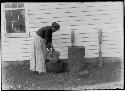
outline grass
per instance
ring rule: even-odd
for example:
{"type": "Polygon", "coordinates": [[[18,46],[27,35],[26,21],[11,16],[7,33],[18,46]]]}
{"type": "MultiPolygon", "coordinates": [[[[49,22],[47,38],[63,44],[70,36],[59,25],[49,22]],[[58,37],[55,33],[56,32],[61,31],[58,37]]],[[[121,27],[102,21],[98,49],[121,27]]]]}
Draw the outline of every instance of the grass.
{"type": "Polygon", "coordinates": [[[22,64],[15,64],[9,63],[11,64],[6,63],[9,65],[2,64],[2,89],[9,90],[9,89],[22,90],[31,90],[48,89],[59,89],[74,88],[80,86],[88,85],[92,85],[104,83],[115,82],[113,81],[117,82],[120,81],[121,77],[121,62],[119,61],[117,62],[113,62],[107,63],[107,62],[103,64],[103,67],[99,69],[97,69],[95,61],[94,63],[89,63],[87,64],[87,68],[89,72],[87,75],[80,75],[76,74],[72,75],[69,73],[68,72],[64,73],[53,74],[53,73],[40,74],[36,74],[29,70],[29,64],[26,63],[22,64]]]}

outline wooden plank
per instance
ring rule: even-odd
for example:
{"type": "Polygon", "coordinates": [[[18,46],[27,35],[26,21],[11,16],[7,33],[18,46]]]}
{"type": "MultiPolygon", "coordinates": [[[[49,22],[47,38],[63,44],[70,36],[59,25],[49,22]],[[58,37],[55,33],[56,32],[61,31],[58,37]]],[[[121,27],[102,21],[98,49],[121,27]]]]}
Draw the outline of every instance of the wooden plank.
{"type": "Polygon", "coordinates": [[[30,47],[31,43],[31,41],[21,41],[20,43],[18,42],[10,42],[4,43],[4,45],[2,47],[3,49],[8,50],[12,50],[19,49],[24,46],[24,47],[28,46],[26,47],[30,47]],[[9,46],[6,46],[7,45],[9,46]]]}
{"type": "Polygon", "coordinates": [[[11,55],[6,55],[8,56],[2,56],[2,61],[7,61],[5,60],[12,61],[16,61],[18,59],[16,57],[11,55]],[[5,57],[7,58],[4,58],[5,57]]]}
{"type": "Polygon", "coordinates": [[[116,51],[122,51],[123,49],[122,45],[121,48],[119,45],[118,47],[116,46],[113,47],[111,46],[107,47],[103,47],[102,50],[103,51],[109,51],[113,52],[113,50],[116,51]]]}
{"type": "Polygon", "coordinates": [[[104,57],[119,57],[124,55],[122,53],[116,54],[118,53],[105,53],[101,55],[104,57]]]}
{"type": "Polygon", "coordinates": [[[63,41],[67,42],[70,42],[70,38],[61,38],[59,39],[55,38],[51,40],[54,42],[57,42],[61,40],[61,41],[65,42],[63,41]]]}
{"type": "Polygon", "coordinates": [[[81,31],[75,32],[76,36],[81,36],[82,37],[83,36],[88,37],[93,36],[93,37],[97,36],[97,30],[91,29],[87,29],[86,27],[81,31]]]}
{"type": "Polygon", "coordinates": [[[85,38],[85,36],[81,38],[77,36],[75,37],[76,39],[74,40],[79,40],[75,42],[96,42],[98,40],[96,35],[96,37],[93,37],[85,38]]]}
{"type": "Polygon", "coordinates": [[[89,51],[94,52],[98,52],[99,50],[98,49],[100,48],[95,48],[89,47],[85,47],[85,50],[91,52],[89,51]]]}
{"type": "Polygon", "coordinates": [[[117,50],[115,49],[119,50],[123,50],[123,45],[118,45],[114,46],[110,45],[112,46],[108,45],[109,46],[105,45],[105,47],[103,44],[102,49],[102,50],[106,50],[105,51],[110,49],[114,49],[117,50]]]}
{"type": "MultiPolygon", "coordinates": [[[[105,31],[104,30],[103,35],[107,35],[107,34],[111,36],[113,35],[117,35],[118,36],[122,34],[123,32],[123,30],[114,29],[114,30],[109,29],[105,29],[108,31],[105,31]]],[[[114,25],[114,27],[115,27],[115,26],[114,25]]]]}
{"type": "Polygon", "coordinates": [[[100,50],[96,49],[91,49],[93,48],[89,49],[86,48],[85,51],[87,53],[96,53],[100,50]]]}
{"type": "Polygon", "coordinates": [[[107,44],[112,43],[119,44],[117,43],[122,44],[123,44],[123,39],[119,40],[120,39],[115,40],[117,39],[113,40],[114,39],[110,40],[112,39],[108,40],[109,39],[105,40],[103,39],[104,44],[105,44],[109,43],[107,44]]]}
{"type": "Polygon", "coordinates": [[[76,42],[96,42],[97,44],[96,40],[97,42],[97,38],[93,37],[94,38],[80,38],[75,40],[79,40],[76,42]]]}
{"type": "Polygon", "coordinates": [[[41,21],[37,20],[33,21],[35,20],[31,21],[30,22],[30,27],[28,28],[40,28],[46,26],[51,25],[51,22],[45,21],[41,21]],[[37,24],[38,24],[38,25],[37,26],[37,24]],[[40,24],[41,24],[41,25],[40,26],[40,24]]]}
{"type": "Polygon", "coordinates": [[[18,59],[19,61],[30,60],[30,57],[22,57],[18,59]]]}
{"type": "Polygon", "coordinates": [[[111,40],[115,40],[119,41],[119,38],[120,40],[124,38],[123,37],[122,35],[118,36],[117,35],[113,35],[109,36],[111,35],[107,35],[103,37],[102,36],[103,40],[108,40],[109,38],[109,42],[111,40]]]}
{"type": "Polygon", "coordinates": [[[71,46],[71,43],[67,44],[54,44],[52,45],[56,48],[60,48],[64,49],[66,47],[71,46]]]}
{"type": "Polygon", "coordinates": [[[103,51],[103,54],[107,54],[105,53],[111,54],[109,53],[113,54],[111,53],[120,54],[122,53],[123,55],[123,51],[115,50],[111,51],[113,50],[108,50],[110,51],[103,51]]]}
{"type": "Polygon", "coordinates": [[[15,42],[19,43],[24,40],[29,40],[29,42],[31,38],[27,37],[28,38],[4,38],[3,42],[4,42],[8,43],[6,42],[11,43],[15,43],[15,42]]]}
{"type": "Polygon", "coordinates": [[[102,50],[102,52],[109,53],[119,53],[119,52],[123,53],[123,50],[120,49],[110,48],[108,49],[106,50],[108,51],[102,50]]]}
{"type": "Polygon", "coordinates": [[[114,47],[117,46],[115,47],[123,46],[123,42],[118,42],[120,41],[116,42],[118,41],[112,41],[108,42],[102,43],[102,46],[105,47],[110,47],[110,46],[114,47]]]}
{"type": "Polygon", "coordinates": [[[122,41],[123,40],[123,36],[117,36],[113,35],[115,36],[109,36],[103,37],[103,40],[114,41],[122,41]]]}
{"type": "Polygon", "coordinates": [[[103,40],[102,46],[103,45],[113,44],[122,45],[123,43],[123,39],[121,40],[103,40]]]}
{"type": "Polygon", "coordinates": [[[44,6],[40,3],[35,4],[33,3],[32,5],[30,4],[31,5],[29,9],[29,10],[33,10],[31,11],[35,12],[35,10],[40,10],[45,9],[46,10],[50,9],[51,6],[47,5],[44,6]]]}
{"type": "Polygon", "coordinates": [[[114,41],[110,41],[108,42],[102,43],[102,46],[105,47],[111,47],[109,46],[113,47],[117,47],[122,46],[123,43],[118,41],[117,43],[117,41],[113,42],[114,41]]]}
{"type": "MultiPolygon", "coordinates": [[[[45,24],[47,24],[47,23],[43,24],[45,23],[39,23],[41,22],[39,20],[35,20],[38,22],[33,21],[35,22],[32,24],[31,23],[29,28],[33,30],[34,29],[38,29],[42,27],[44,27],[45,24]]],[[[43,20],[42,22],[44,22],[43,20]]],[[[49,25],[50,25],[50,24],[49,23],[49,25]]]]}
{"type": "Polygon", "coordinates": [[[124,49],[122,48],[110,47],[108,48],[102,48],[102,51],[105,52],[120,52],[124,49]]]}
{"type": "Polygon", "coordinates": [[[2,58],[2,61],[15,61],[15,59],[9,58],[2,58]]]}
{"type": "Polygon", "coordinates": [[[104,48],[103,47],[102,52],[110,53],[121,52],[122,52],[122,49],[114,48],[104,48]]]}
{"type": "Polygon", "coordinates": [[[75,44],[78,45],[85,45],[86,46],[96,44],[94,45],[98,45],[98,42],[96,41],[84,41],[80,42],[82,41],[78,42],[76,40],[75,44]]]}
{"type": "Polygon", "coordinates": [[[65,44],[53,44],[54,47],[58,48],[62,48],[66,47],[71,46],[71,43],[67,44],[69,43],[65,44]]]}
{"type": "MultiPolygon", "coordinates": [[[[103,26],[99,25],[104,29],[102,31],[104,35],[107,33],[112,33],[116,31],[120,31],[118,32],[122,31],[121,32],[123,31],[122,24],[121,25],[111,26],[104,26],[106,25],[103,26]]],[[[115,22],[115,21],[114,20],[114,22],[115,22]]]]}
{"type": "Polygon", "coordinates": [[[23,53],[19,56],[21,57],[25,56],[29,56],[30,57],[31,56],[31,52],[29,53],[23,53]]]}
{"type": "Polygon", "coordinates": [[[91,54],[90,56],[90,54],[86,54],[85,57],[86,58],[91,58],[98,57],[98,55],[91,54]]]}
{"type": "Polygon", "coordinates": [[[68,34],[63,34],[59,35],[53,35],[53,39],[60,39],[65,38],[69,39],[71,36],[68,34]]]}
{"type": "MultiPolygon", "coordinates": [[[[4,52],[4,55],[1,56],[4,58],[4,57],[10,59],[10,61],[13,60],[11,61],[16,61],[20,59],[21,57],[25,56],[29,56],[30,58],[31,53],[27,53],[19,52],[15,51],[17,52],[10,52],[5,54],[4,52]]],[[[5,59],[3,59],[3,60],[4,60],[5,59]]]]}
{"type": "MultiPolygon", "coordinates": [[[[29,14],[30,18],[33,18],[35,20],[35,17],[37,17],[37,18],[41,18],[41,13],[40,14],[37,14],[37,13],[31,13],[31,14],[29,14]],[[32,17],[31,17],[32,16],[32,17]]],[[[54,17],[54,16],[58,16],[59,17],[59,15],[53,15],[53,14],[44,14],[42,13],[42,16],[44,19],[47,19],[47,17],[54,17]]],[[[31,19],[30,21],[32,21],[31,19]]],[[[39,11],[38,11],[39,12],[39,11]]]]}
{"type": "Polygon", "coordinates": [[[12,49],[10,48],[15,49],[15,47],[21,48],[22,45],[25,45],[23,46],[27,45],[31,45],[31,42],[27,43],[28,42],[24,42],[20,43],[16,43],[18,44],[10,43],[4,43],[2,47],[3,48],[12,49]]]}

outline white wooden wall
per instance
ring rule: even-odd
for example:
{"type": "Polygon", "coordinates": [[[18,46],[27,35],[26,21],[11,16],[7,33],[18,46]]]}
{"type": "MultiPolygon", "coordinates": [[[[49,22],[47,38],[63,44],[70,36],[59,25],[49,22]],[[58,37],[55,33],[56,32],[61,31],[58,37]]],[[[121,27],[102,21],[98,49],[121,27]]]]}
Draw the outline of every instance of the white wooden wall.
{"type": "Polygon", "coordinates": [[[71,44],[70,39],[70,35],[71,31],[75,31],[75,45],[78,46],[85,46],[85,57],[88,58],[97,57],[99,56],[98,51],[99,51],[98,44],[98,33],[99,29],[102,29],[103,35],[102,40],[103,38],[102,47],[102,56],[105,57],[120,57],[122,56],[123,48],[123,3],[121,2],[91,2],[86,2],[82,3],[29,3],[28,6],[29,25],[30,37],[28,38],[17,38],[13,39],[7,38],[4,37],[2,50],[4,50],[3,55],[4,60],[10,60],[10,58],[14,58],[12,60],[23,60],[29,59],[31,52],[31,47],[30,47],[32,38],[35,32],[40,28],[47,25],[51,25],[52,22],[58,22],[61,26],[61,27],[60,31],[53,34],[53,39],[54,47],[61,52],[61,54],[60,58],[65,59],[69,58],[68,57],[68,48],[71,44]]]}

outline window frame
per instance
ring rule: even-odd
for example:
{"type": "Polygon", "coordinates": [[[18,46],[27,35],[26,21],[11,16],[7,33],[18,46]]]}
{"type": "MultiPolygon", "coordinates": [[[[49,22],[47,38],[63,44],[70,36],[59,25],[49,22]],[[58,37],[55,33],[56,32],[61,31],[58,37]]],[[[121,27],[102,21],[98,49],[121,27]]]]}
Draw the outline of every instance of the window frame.
{"type": "MultiPolygon", "coordinates": [[[[10,37],[18,38],[21,37],[21,38],[24,37],[29,37],[29,26],[28,13],[28,4],[26,3],[24,3],[24,8],[5,8],[4,5],[5,7],[5,2],[3,5],[3,13],[4,15],[3,14],[4,18],[3,16],[4,20],[3,18],[4,22],[5,36],[10,37]],[[20,9],[24,9],[25,13],[25,25],[26,33],[7,33],[6,27],[6,23],[5,12],[7,10],[19,10],[20,9]]],[[[17,1],[17,3],[18,3],[18,2],[17,1]]]]}

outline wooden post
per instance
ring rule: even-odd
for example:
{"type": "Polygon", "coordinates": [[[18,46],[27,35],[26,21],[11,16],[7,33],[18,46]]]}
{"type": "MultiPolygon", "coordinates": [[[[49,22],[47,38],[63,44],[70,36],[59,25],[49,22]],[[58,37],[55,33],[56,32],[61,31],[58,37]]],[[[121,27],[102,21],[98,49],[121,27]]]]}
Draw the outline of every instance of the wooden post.
{"type": "Polygon", "coordinates": [[[102,60],[102,53],[101,49],[102,37],[102,31],[103,30],[99,29],[99,33],[98,37],[99,43],[99,68],[102,67],[102,63],[103,65],[102,60]]]}
{"type": "Polygon", "coordinates": [[[71,31],[71,41],[73,47],[74,45],[74,41],[75,43],[74,38],[74,31],[71,31]]]}

